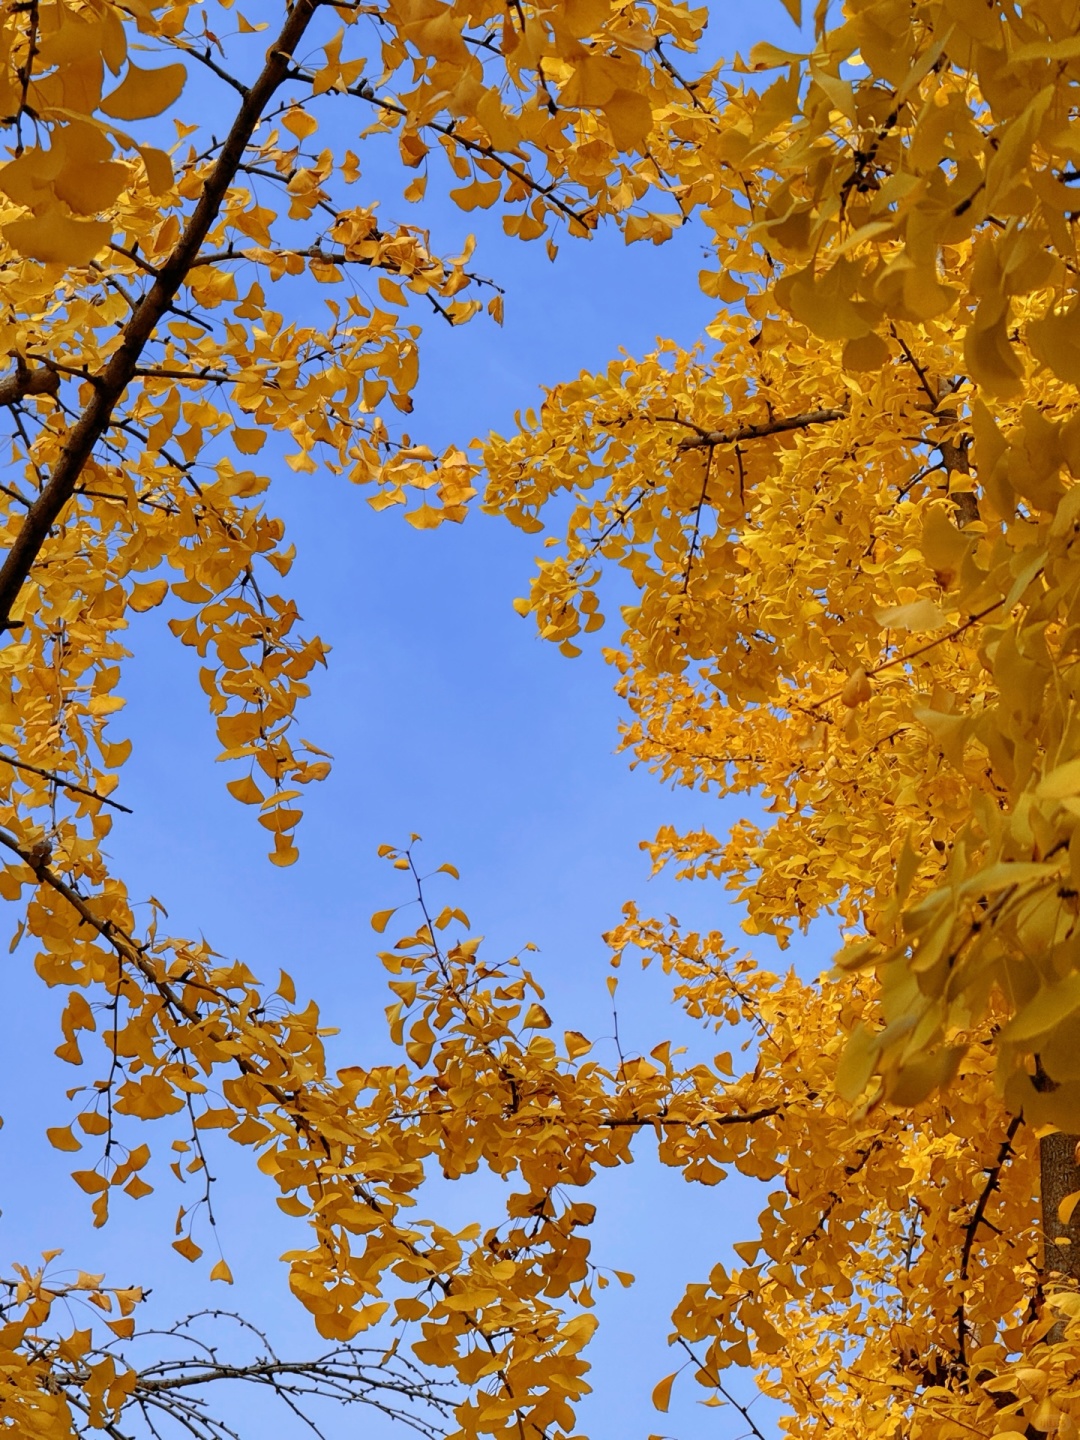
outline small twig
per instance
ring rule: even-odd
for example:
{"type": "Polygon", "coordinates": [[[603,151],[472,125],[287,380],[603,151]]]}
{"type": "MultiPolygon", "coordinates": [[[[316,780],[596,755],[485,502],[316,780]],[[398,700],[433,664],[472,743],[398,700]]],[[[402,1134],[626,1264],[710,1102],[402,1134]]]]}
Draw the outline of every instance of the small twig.
{"type": "Polygon", "coordinates": [[[204,51],[197,49],[193,44],[185,44],[181,37],[172,43],[203,65],[215,75],[233,88],[245,101],[249,93],[249,87],[222,67],[212,59],[208,48],[204,51]]]}
{"type": "Polygon", "coordinates": [[[757,1440],[765,1440],[765,1436],[749,1414],[749,1410],[726,1389],[717,1376],[704,1364],[699,1359],[690,1346],[682,1337],[678,1337],[677,1342],[695,1365],[727,1403],[731,1404],[740,1414],[757,1440]]]}
{"type": "Polygon", "coordinates": [[[907,343],[899,333],[894,325],[890,325],[890,332],[899,345],[907,361],[918,377],[920,386],[926,393],[931,403],[931,410],[935,412],[941,398],[929,382],[925,368],[919,364],[907,343]]]}
{"type": "MultiPolygon", "coordinates": [[[[683,596],[687,593],[693,564],[699,539],[701,518],[710,480],[715,447],[709,446],[701,490],[694,517],[693,531],[681,588],[683,596]]],[[[741,487],[741,473],[740,475],[740,491],[741,487]]]]}
{"type": "Polygon", "coordinates": [[[28,771],[48,780],[72,792],[77,793],[129,814],[134,813],[131,808],[97,791],[67,779],[61,775],[0,752],[0,763],[6,764],[18,769],[28,771]]]}
{"type": "MultiPolygon", "coordinates": [[[[793,1253],[793,1258],[798,1257],[803,1251],[825,1228],[842,1197],[834,1191],[829,1193],[829,1202],[812,1231],[808,1232],[798,1244],[793,1253]]],[[[845,1167],[845,1177],[850,1180],[861,1171],[875,1152],[881,1148],[884,1142],[884,1137],[879,1135],[869,1146],[858,1152],[858,1158],[856,1163],[845,1167]]]]}
{"type": "MultiPolygon", "coordinates": [[[[971,616],[945,634],[925,643],[915,649],[887,659],[864,671],[868,678],[873,676],[894,665],[901,664],[918,657],[939,645],[956,638],[977,623],[1004,605],[1005,596],[971,616]]],[[[840,687],[803,707],[807,711],[812,711],[840,697],[844,687],[840,687]]]]}

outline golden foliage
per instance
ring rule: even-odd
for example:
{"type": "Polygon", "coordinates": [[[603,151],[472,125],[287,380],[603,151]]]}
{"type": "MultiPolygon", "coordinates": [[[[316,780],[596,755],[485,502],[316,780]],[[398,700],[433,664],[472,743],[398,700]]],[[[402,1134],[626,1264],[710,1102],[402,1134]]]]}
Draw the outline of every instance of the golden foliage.
{"type": "MultiPolygon", "coordinates": [[[[752,1363],[792,1434],[903,1437],[1074,1433],[1080,1420],[1080,1234],[1071,1226],[1080,1177],[1048,1206],[1047,1137],[1080,1130],[1080,719],[1078,316],[1080,8],[1076,0],[849,0],[839,17],[820,4],[810,54],[758,47],[740,68],[684,79],[668,51],[693,49],[704,16],[668,0],[477,6],[422,0],[276,6],[260,69],[242,79],[195,4],[36,0],[0,11],[0,89],[12,155],[0,171],[0,240],[13,464],[0,494],[0,745],[0,894],[24,904],[42,981],[67,990],[59,1055],[76,1065],[96,1035],[105,1072],[72,1124],[49,1129],[102,1225],[117,1197],[149,1193],[150,1145],[127,1143],[129,1120],[166,1120],[180,1170],[202,1175],[207,1130],[249,1147],[311,1239],[288,1254],[291,1288],[327,1341],[344,1345],[381,1320],[410,1327],[416,1360],[460,1384],[459,1435],[569,1437],[585,1382],[597,1269],[585,1235],[594,1207],[566,1191],[628,1161],[642,1129],[689,1181],[717,1185],[730,1167],[775,1186],[735,1268],[706,1262],[673,1317],[673,1341],[712,1401],[729,1402],[723,1370],[752,1363]],[[668,1044],[605,1068],[576,1030],[556,1038],[537,981],[516,961],[488,961],[457,907],[431,912],[410,851],[385,853],[416,880],[423,922],[386,951],[396,1065],[327,1072],[318,1010],[200,944],[137,924],[102,849],[128,744],[113,737],[129,616],[169,602],[168,627],[207,662],[200,674],[237,801],[256,808],[279,866],[293,862],[303,786],[328,774],[328,756],[295,735],[296,708],[326,647],[298,635],[283,526],[261,507],[270,477],[249,462],[275,434],[293,471],[342,474],[421,530],[464,517],[480,467],[458,448],[438,456],[400,428],[418,375],[417,303],[458,325],[483,308],[470,252],[443,258],[420,226],[380,227],[374,205],[348,202],[361,158],[336,143],[345,106],[362,137],[394,136],[413,201],[444,165],[462,210],[500,206],[505,231],[524,239],[587,234],[604,219],[655,243],[698,216],[714,250],[700,286],[721,307],[703,348],[661,347],[554,389],[513,435],[484,444],[485,505],[538,534],[550,500],[570,495],[569,520],[518,607],[570,656],[600,627],[603,574],[614,563],[637,592],[612,661],[630,711],[626,747],[665,778],[719,793],[761,793],[766,813],[724,837],[663,829],[649,845],[655,864],[725,880],[747,906],[748,930],[780,939],[832,910],[851,932],[834,975],[771,975],[716,934],[686,934],[627,910],[609,945],[660,963],[689,1014],[751,1046],[748,1063],[681,1064],[668,1044]],[[483,1167],[515,1182],[502,1226],[454,1233],[411,1212],[426,1173],[456,1178],[483,1167]],[[236,95],[225,140],[160,148],[161,118],[186,108],[197,67],[236,95]],[[360,19],[378,17],[377,54],[360,19]]],[[[63,1288],[23,1268],[0,1309],[4,1422],[52,1440],[117,1421],[141,1384],[133,1365],[52,1317],[63,1288]]],[[[73,1285],[125,1341],[137,1296],[89,1276],[73,1285]]],[[[197,1263],[206,1201],[180,1213],[175,1249],[197,1263]]],[[[653,1392],[665,1411],[675,1376],[653,1392]]]]}
{"type": "MultiPolygon", "coordinates": [[[[522,610],[569,655],[602,624],[603,575],[617,565],[636,592],[612,660],[632,716],[623,738],[632,755],[667,779],[722,794],[760,792],[766,813],[723,837],[663,828],[647,848],[686,877],[721,876],[747,906],[749,931],[786,939],[825,911],[839,914],[851,934],[835,974],[816,985],[763,980],[752,1106],[774,1099],[764,1085],[784,1079],[784,1137],[752,1144],[763,1174],[782,1176],[742,1270],[691,1287],[674,1323],[704,1385],[718,1388],[724,1364],[754,1361],[768,1390],[794,1410],[793,1434],[1074,1434],[1075,1200],[1051,1198],[1048,1131],[1080,1131],[1080,1007],[1077,675],[1078,517],[1076,151],[1080,13],[1074,4],[847,3],[839,17],[819,5],[813,51],[800,56],[759,45],[746,62],[762,83],[703,87],[660,158],[686,211],[699,206],[716,256],[700,285],[725,306],[696,351],[671,345],[553,389],[513,436],[486,442],[487,507],[538,533],[552,498],[569,494],[569,524],[551,537],[522,610]]],[[[722,938],[666,936],[632,917],[626,936],[651,955],[708,966],[725,953],[722,938]]],[[[731,1020],[731,1002],[680,985],[692,1014],[731,1020]]]]}

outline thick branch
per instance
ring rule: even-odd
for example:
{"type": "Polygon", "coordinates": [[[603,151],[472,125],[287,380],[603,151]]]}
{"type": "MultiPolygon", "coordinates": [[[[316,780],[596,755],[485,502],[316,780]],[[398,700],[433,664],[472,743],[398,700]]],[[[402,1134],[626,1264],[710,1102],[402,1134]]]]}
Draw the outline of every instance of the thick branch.
{"type": "Polygon", "coordinates": [[[665,1112],[651,1115],[606,1118],[600,1122],[601,1128],[642,1128],[653,1125],[682,1127],[690,1130],[740,1124],[752,1124],[780,1113],[782,1107],[775,1105],[748,1112],[709,1116],[698,1121],[687,1121],[670,1118],[665,1112]]]}
{"type": "MultiPolygon", "coordinates": [[[[986,1172],[986,1179],[970,1218],[966,1225],[961,1255],[960,1280],[967,1281],[971,1255],[978,1230],[986,1222],[986,1212],[991,1198],[999,1186],[1001,1172],[1013,1153],[1013,1142],[1023,1119],[1022,1115],[1016,1115],[1011,1119],[992,1166],[986,1172]]],[[[962,1295],[957,1312],[957,1340],[958,1358],[960,1365],[966,1368],[968,1329],[966,1304],[962,1295]]]]}
{"type": "Polygon", "coordinates": [[[11,628],[11,614],[23,586],[51,528],[74,492],[84,466],[111,421],[114,410],[137,371],[139,360],[161,319],[169,309],[218,215],[246,148],[270,98],[283,81],[291,65],[293,54],[321,0],[296,0],[260,74],[243,101],[189,221],[175,247],[124,329],[121,343],[100,376],[90,403],[68,436],[51,478],[31,507],[0,572],[0,630],[11,628]]]}
{"type": "Polygon", "coordinates": [[[978,1228],[983,1222],[990,1199],[998,1187],[1002,1170],[1012,1154],[1013,1141],[1022,1122],[1022,1115],[1012,1117],[994,1163],[986,1173],[986,1180],[970,1219],[966,1225],[961,1260],[960,1277],[967,1280],[971,1253],[978,1228]]]}
{"type": "Polygon", "coordinates": [[[772,419],[763,423],[744,426],[731,431],[708,430],[676,417],[655,417],[659,420],[683,425],[695,431],[695,438],[683,440],[678,447],[681,451],[727,445],[809,427],[818,424],[831,423],[847,417],[848,412],[841,408],[824,408],[789,417],[772,419]]]}
{"type": "Polygon", "coordinates": [[[6,377],[0,383],[0,405],[9,406],[15,405],[26,396],[44,394],[54,395],[59,391],[60,378],[56,369],[48,366],[31,369],[19,362],[14,374],[6,377]]]}
{"type": "Polygon", "coordinates": [[[1041,1216],[1043,1243],[1041,1268],[1043,1283],[1066,1279],[1080,1279],[1080,1207],[1076,1208],[1068,1224],[1064,1224],[1059,1217],[1059,1207],[1066,1197],[1080,1190],[1080,1168],[1077,1164],[1076,1157],[1080,1135],[1058,1132],[1040,1137],[1039,1149],[1041,1216]]]}

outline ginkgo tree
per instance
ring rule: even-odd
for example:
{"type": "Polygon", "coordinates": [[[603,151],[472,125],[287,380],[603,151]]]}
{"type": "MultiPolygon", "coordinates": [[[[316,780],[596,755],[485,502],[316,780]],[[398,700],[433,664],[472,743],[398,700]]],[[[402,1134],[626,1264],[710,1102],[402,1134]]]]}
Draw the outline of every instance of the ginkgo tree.
{"type": "MultiPolygon", "coordinates": [[[[369,1399],[431,1430],[449,1410],[441,1372],[478,1394],[472,1429],[523,1385],[519,1411],[541,1425],[568,1415],[567,1393],[547,1385],[552,1347],[576,1378],[588,1325],[558,1312],[541,1259],[517,1261],[398,1214],[423,1174],[422,1151],[364,1117],[361,1074],[328,1075],[315,1006],[297,1003],[289,977],[265,993],[244,963],[225,963],[204,943],[141,927],[103,848],[122,803],[115,786],[131,745],[115,731],[129,617],[170,601],[167,629],[194,651],[235,800],[252,807],[278,866],[293,863],[303,786],[326,777],[329,757],[294,731],[295,710],[326,650],[299,633],[296,604],[280,591],[292,554],[263,497],[280,460],[302,475],[324,466],[421,530],[464,516],[476,469],[459,447],[437,455],[404,429],[418,372],[421,316],[459,326],[484,308],[498,321],[502,295],[471,272],[469,251],[440,256],[422,222],[382,225],[360,169],[365,145],[400,156],[399,210],[422,200],[429,179],[465,211],[498,206],[508,234],[556,245],[609,219],[633,232],[662,182],[647,154],[649,133],[683,92],[667,50],[692,48],[703,19],[682,6],[385,4],[272,3],[244,16],[230,4],[33,0],[0,8],[0,221],[5,369],[0,400],[12,452],[0,490],[0,729],[0,886],[43,983],[66,991],[59,1057],[80,1065],[91,1033],[101,1039],[100,1064],[47,1139],[68,1153],[97,1225],[150,1192],[157,1178],[145,1121],[161,1121],[175,1169],[200,1179],[210,1130],[223,1129],[282,1185],[285,1212],[314,1218],[318,1234],[291,1261],[291,1283],[330,1349],[306,1371],[261,1349],[258,1362],[207,1364],[204,1337],[182,1330],[191,1363],[124,1358],[139,1329],[140,1290],[68,1269],[77,1256],[11,1257],[1,1302],[0,1420],[17,1434],[57,1435],[171,1418],[199,1435],[225,1434],[198,1388],[227,1378],[272,1385],[283,1398],[369,1399]],[[405,1292],[396,1314],[431,1313],[430,1354],[413,1362],[353,1344],[386,1310],[385,1284],[405,1292]],[[490,1395],[477,1370],[482,1356],[511,1352],[490,1395]]],[[[213,1216],[207,1195],[181,1208],[174,1249],[198,1262],[213,1216]]],[[[224,1258],[208,1263],[209,1279],[230,1279],[224,1258]]],[[[391,1076],[379,1096],[394,1106],[391,1076]]]]}
{"type": "Polygon", "coordinates": [[[760,791],[767,818],[721,837],[663,829],[649,845],[654,861],[688,877],[721,877],[748,906],[748,930],[781,939],[831,909],[851,932],[834,974],[814,983],[767,975],[720,936],[685,935],[629,911],[611,943],[661,960],[693,1015],[757,1027],[753,1070],[731,1081],[711,1070],[665,1076],[683,1125],[665,1108],[661,1157],[708,1182],[726,1162],[777,1184],[736,1270],[718,1265],[687,1290],[672,1336],[698,1382],[723,1399],[725,1366],[753,1362],[798,1434],[963,1435],[1076,1433],[1078,1135],[1080,765],[1075,721],[1080,344],[1076,249],[1080,14],[1072,4],[853,4],[817,8],[813,49],[802,57],[760,45],[748,58],[772,83],[695,87],[692,111],[657,157],[711,230],[714,258],[700,284],[726,305],[708,332],[712,352],[671,346],[555,389],[515,436],[487,444],[488,504],[531,532],[559,493],[574,497],[570,522],[519,607],[568,652],[601,623],[599,585],[614,564],[638,592],[611,658],[631,714],[624,741],[634,758],[676,782],[728,794],[760,791]],[[721,1129],[709,1112],[719,1093],[741,1106],[746,1127],[721,1129]]]}
{"type": "MultiPolygon", "coordinates": [[[[309,1238],[287,1256],[291,1289],[332,1349],[304,1380],[324,1394],[429,1400],[461,1436],[571,1437],[596,1320],[586,1185],[655,1133],[662,1162],[709,1186],[734,1167],[774,1188],[734,1267],[708,1256],[670,1321],[678,1368],[655,1387],[661,1411],[682,1369],[716,1402],[735,1404],[724,1371],[750,1364],[796,1436],[1074,1435],[1080,1415],[1079,1061],[1080,739],[1075,697],[1080,517],[1080,309],[1075,238],[1080,206],[1079,0],[821,0],[805,55],[761,45],[730,69],[690,70],[704,15],[673,3],[446,4],[439,0],[260,6],[29,0],[3,8],[0,76],[9,156],[0,180],[11,471],[1,488],[1,880],[44,983],[66,989],[60,1056],[77,1065],[96,1034],[98,1077],[48,1139],[70,1152],[97,1224],[150,1189],[157,1132],[198,1176],[211,1129],[249,1149],[309,1238]],[[724,836],[663,830],[649,844],[654,862],[737,891],[752,931],[780,939],[832,910],[851,935],[829,976],[774,975],[720,934],[688,933],[629,909],[608,937],[613,962],[656,960],[691,1016],[749,1043],[744,1065],[685,1063],[667,1042],[607,1067],[575,1028],[555,1038],[537,981],[517,961],[488,956],[456,906],[436,907],[408,849],[385,854],[415,884],[421,924],[384,951],[398,1064],[327,1070],[317,1008],[200,943],[140,927],[104,852],[128,745],[115,738],[128,616],[172,598],[171,630],[205,661],[200,674],[238,802],[256,807],[279,866],[295,860],[302,786],[327,775],[326,756],[297,737],[293,717],[325,652],[278,589],[291,561],[256,453],[275,431],[301,474],[325,465],[422,530],[464,517],[477,488],[491,511],[551,540],[521,608],[569,655],[604,624],[605,572],[618,567],[637,593],[608,652],[628,708],[627,750],[667,779],[719,793],[760,792],[767,815],[724,836]],[[350,204],[366,142],[396,142],[413,202],[434,182],[465,209],[499,207],[508,233],[555,244],[606,223],[659,244],[683,223],[704,225],[713,257],[699,279],[719,311],[700,349],[668,345],[553,389],[512,435],[436,455],[404,430],[418,363],[417,306],[459,324],[502,303],[470,270],[471,253],[440,257],[422,226],[381,227],[371,198],[350,204]],[[455,1178],[482,1168],[514,1181],[502,1225],[455,1232],[411,1209],[427,1172],[455,1178]],[[375,1325],[401,1328],[402,1371],[373,1374],[355,1340],[375,1325]],[[194,72],[221,97],[220,138],[184,110],[194,72]]],[[[23,1256],[2,1302],[0,1417],[15,1434],[126,1433],[163,1402],[162,1370],[128,1357],[141,1295],[92,1275],[64,1285],[23,1256]],[[109,1325],[66,1329],[63,1315],[81,1292],[109,1325]]],[[[200,1265],[210,1220],[205,1204],[183,1212],[176,1249],[200,1265]]]]}

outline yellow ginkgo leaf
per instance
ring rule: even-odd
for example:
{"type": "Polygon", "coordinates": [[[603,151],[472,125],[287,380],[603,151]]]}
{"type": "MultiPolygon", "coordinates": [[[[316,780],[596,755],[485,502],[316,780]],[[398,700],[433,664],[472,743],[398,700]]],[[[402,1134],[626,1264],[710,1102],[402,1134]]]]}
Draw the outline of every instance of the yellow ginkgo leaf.
{"type": "Polygon", "coordinates": [[[415,510],[407,512],[404,517],[407,522],[415,528],[421,530],[428,530],[437,528],[445,518],[442,511],[425,503],[420,506],[415,510]]]}
{"type": "Polygon", "coordinates": [[[72,218],[57,206],[48,208],[38,214],[10,222],[3,229],[4,236],[17,252],[25,256],[44,262],[73,267],[86,266],[109,243],[111,228],[102,221],[72,218]]]}
{"type": "Polygon", "coordinates": [[[138,152],[143,161],[151,195],[160,196],[172,189],[175,179],[171,160],[164,151],[150,146],[138,146],[138,152]]]}
{"type": "Polygon", "coordinates": [[[152,70],[143,70],[129,61],[127,72],[119,86],[103,99],[99,108],[112,118],[129,121],[147,118],[161,114],[171,106],[182,92],[187,78],[186,67],[180,62],[152,70]]]}
{"type": "Polygon", "coordinates": [[[156,580],[151,582],[136,583],[132,588],[129,600],[130,608],[137,612],[144,612],[162,603],[168,592],[168,583],[164,580],[156,580]]]}
{"type": "Polygon", "coordinates": [[[298,107],[294,107],[286,112],[281,121],[282,125],[294,135],[301,140],[311,136],[318,128],[318,121],[306,111],[298,107]]]}
{"type": "Polygon", "coordinates": [[[67,164],[53,184],[53,192],[76,214],[86,216],[95,215],[111,206],[130,179],[129,166],[113,161],[81,165],[67,164]]]}
{"type": "Polygon", "coordinates": [[[247,455],[256,453],[261,450],[266,440],[266,432],[260,428],[244,427],[233,427],[232,434],[233,442],[240,453],[247,455]]]}
{"type": "Polygon", "coordinates": [[[74,1152],[82,1148],[81,1143],[74,1135],[71,1128],[67,1126],[46,1129],[46,1135],[51,1145],[58,1150],[74,1152]]]}
{"type": "Polygon", "coordinates": [[[232,796],[243,804],[261,804],[265,798],[251,776],[244,776],[228,782],[226,788],[232,796]]]}
{"type": "Polygon", "coordinates": [[[673,1383],[678,1372],[674,1372],[660,1381],[655,1387],[652,1393],[652,1403],[655,1409],[663,1413],[668,1412],[673,1383]]]}
{"type": "Polygon", "coordinates": [[[640,92],[620,88],[601,106],[616,145],[622,151],[642,151],[653,126],[653,112],[648,98],[640,92]]]}
{"type": "Polygon", "coordinates": [[[850,708],[855,708],[871,698],[872,690],[869,679],[864,668],[858,666],[848,678],[843,687],[840,697],[844,705],[850,708]]]}

